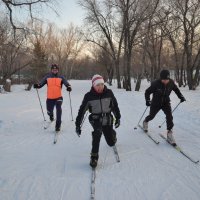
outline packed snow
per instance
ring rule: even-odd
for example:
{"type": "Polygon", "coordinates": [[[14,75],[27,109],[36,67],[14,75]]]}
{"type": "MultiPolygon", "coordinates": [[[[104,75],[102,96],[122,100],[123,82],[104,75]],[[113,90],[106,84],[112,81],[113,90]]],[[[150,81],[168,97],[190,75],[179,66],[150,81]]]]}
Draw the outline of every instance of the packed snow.
{"type": "MultiPolygon", "coordinates": [[[[91,169],[89,165],[90,152],[91,148],[91,133],[92,129],[87,119],[82,127],[82,134],[80,138],[76,135],[74,121],[71,120],[68,92],[63,88],[64,103],[63,104],[62,130],[59,135],[57,144],[53,144],[54,134],[54,123],[46,130],[44,130],[44,123],[36,91],[33,89],[29,92],[24,90],[25,86],[21,85],[12,86],[12,93],[0,94],[0,200],[88,200],[90,195],[91,169]]],[[[153,137],[160,141],[159,145],[154,144],[140,129],[134,130],[134,128],[145,109],[144,91],[148,87],[149,83],[143,82],[142,87],[140,92],[127,92],[123,90],[116,89],[115,85],[111,87],[118,101],[122,116],[121,125],[117,130],[117,135],[118,139],[117,146],[121,162],[117,164],[112,148],[108,147],[103,137],[102,137],[99,155],[100,154],[97,170],[95,188],[96,186],[96,200],[200,200],[200,164],[194,164],[164,141],[159,135],[159,133],[166,134],[165,125],[160,129],[157,127],[164,121],[164,115],[161,111],[149,125],[149,131],[153,137]]],[[[189,91],[186,87],[181,90],[187,101],[182,103],[174,113],[174,134],[176,141],[181,148],[196,160],[200,159],[200,90],[194,91],[189,91]]],[[[72,101],[74,118],[75,118],[84,95],[89,90],[91,85],[90,81],[70,81],[73,88],[71,95],[72,101]]],[[[46,90],[44,86],[39,92],[45,112],[46,90]]],[[[174,93],[171,96],[173,108],[180,102],[174,93]]]]}

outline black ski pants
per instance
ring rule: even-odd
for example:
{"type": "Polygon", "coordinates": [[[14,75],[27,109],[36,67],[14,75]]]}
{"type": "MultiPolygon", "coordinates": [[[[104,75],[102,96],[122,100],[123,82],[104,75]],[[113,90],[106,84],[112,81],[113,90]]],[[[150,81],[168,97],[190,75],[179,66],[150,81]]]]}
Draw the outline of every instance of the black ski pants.
{"type": "Polygon", "coordinates": [[[101,138],[102,134],[103,134],[108,145],[112,147],[113,146],[114,146],[117,140],[116,137],[116,133],[114,129],[113,130],[113,125],[107,125],[103,126],[101,125],[101,121],[97,120],[93,121],[90,121],[91,124],[94,130],[92,133],[92,147],[91,154],[96,154],[98,155],[100,143],[101,138]]]}
{"type": "Polygon", "coordinates": [[[151,105],[150,109],[150,113],[149,114],[145,119],[146,122],[148,122],[152,120],[161,109],[165,114],[166,115],[167,129],[167,130],[171,130],[173,127],[174,126],[172,113],[171,104],[169,103],[165,104],[161,105],[163,106],[157,106],[151,105]]]}

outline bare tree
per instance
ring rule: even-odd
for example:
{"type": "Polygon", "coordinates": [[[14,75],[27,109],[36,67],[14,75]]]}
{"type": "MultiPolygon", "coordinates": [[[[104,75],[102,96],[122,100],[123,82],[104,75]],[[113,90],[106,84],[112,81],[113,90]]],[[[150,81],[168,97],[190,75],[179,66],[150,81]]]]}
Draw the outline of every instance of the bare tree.
{"type": "Polygon", "coordinates": [[[150,69],[150,73],[151,81],[157,79],[161,68],[161,62],[162,56],[161,58],[163,47],[163,31],[158,28],[157,25],[152,26],[152,21],[150,20],[147,27],[147,33],[143,41],[143,48],[145,48],[147,52],[151,65],[150,69]]]}
{"type": "Polygon", "coordinates": [[[62,53],[61,58],[62,56],[61,65],[65,66],[64,71],[65,74],[67,75],[68,79],[71,79],[73,71],[73,68],[78,57],[82,53],[83,49],[85,46],[84,36],[82,32],[79,27],[75,26],[72,24],[70,24],[68,28],[60,31],[60,38],[59,45],[61,50],[62,48],[62,53]]]}
{"type": "Polygon", "coordinates": [[[109,50],[107,42],[105,41],[103,45],[104,48],[98,48],[97,57],[97,62],[101,63],[106,70],[107,74],[107,81],[109,85],[112,85],[112,82],[114,74],[114,70],[112,57],[107,52],[111,51],[109,50]]]}
{"type": "Polygon", "coordinates": [[[183,84],[183,80],[184,64],[185,52],[182,43],[182,35],[181,37],[182,28],[181,23],[178,19],[177,21],[177,17],[173,15],[171,8],[166,8],[164,5],[157,14],[157,16],[159,20],[160,21],[159,26],[163,33],[163,34],[167,40],[168,39],[171,44],[173,55],[172,55],[174,62],[174,66],[176,73],[176,80],[178,81],[180,88],[183,84]]]}
{"type": "Polygon", "coordinates": [[[8,22],[6,18],[5,18],[0,21],[0,68],[2,79],[1,81],[3,85],[9,77],[9,80],[14,73],[26,67],[30,64],[31,60],[30,58],[29,49],[26,44],[26,39],[25,41],[24,36],[25,35],[19,34],[14,35],[10,26],[7,22],[8,22]]]}
{"type": "Polygon", "coordinates": [[[134,45],[137,43],[136,40],[138,32],[140,29],[142,24],[152,16],[155,12],[159,3],[159,0],[153,0],[149,1],[145,0],[115,0],[116,6],[121,14],[122,19],[124,26],[124,35],[123,39],[124,45],[124,68],[125,88],[128,91],[132,90],[131,89],[131,68],[132,62],[131,64],[132,57],[132,53],[134,45]]]}
{"type": "Polygon", "coordinates": [[[200,25],[200,1],[198,0],[170,0],[169,2],[169,6],[173,12],[173,16],[175,16],[180,22],[182,26],[182,32],[181,32],[184,50],[184,55],[186,56],[186,60],[187,80],[190,91],[192,89],[196,89],[198,82],[200,66],[200,35],[199,31],[200,25]]]}
{"type": "Polygon", "coordinates": [[[39,42],[41,46],[45,51],[46,57],[48,61],[49,65],[51,63],[57,63],[60,67],[61,72],[69,79],[70,79],[73,71],[73,68],[77,60],[79,55],[82,53],[85,43],[83,39],[83,35],[78,27],[71,24],[65,29],[60,29],[53,24],[47,24],[47,25],[42,22],[38,23],[35,23],[33,27],[33,33],[29,38],[29,40],[32,45],[33,46],[39,42]]]}
{"type": "MultiPolygon", "coordinates": [[[[18,22],[17,24],[15,20],[15,16],[14,14],[17,9],[20,9],[22,13],[23,12],[25,13],[28,9],[29,17],[33,22],[36,18],[37,19],[34,15],[33,13],[35,13],[32,11],[38,9],[38,7],[48,6],[56,12],[56,11],[53,7],[52,0],[17,0],[19,1],[13,0],[0,0],[0,3],[4,6],[5,12],[8,15],[10,23],[15,33],[16,30],[25,30],[27,27],[21,25],[20,26],[18,22]]],[[[55,1],[54,2],[55,4],[55,1]]]]}
{"type": "Polygon", "coordinates": [[[117,11],[113,5],[113,1],[112,0],[106,1],[108,0],[99,1],[101,0],[80,0],[80,4],[87,12],[86,16],[86,20],[88,28],[88,33],[86,36],[86,40],[93,43],[97,45],[103,49],[112,57],[115,70],[116,74],[118,88],[121,88],[120,72],[119,67],[120,63],[120,59],[122,47],[124,32],[123,33],[124,28],[123,24],[121,20],[122,19],[117,16],[117,11]],[[110,51],[107,51],[108,50],[103,47],[105,39],[106,40],[109,46],[110,51]]]}

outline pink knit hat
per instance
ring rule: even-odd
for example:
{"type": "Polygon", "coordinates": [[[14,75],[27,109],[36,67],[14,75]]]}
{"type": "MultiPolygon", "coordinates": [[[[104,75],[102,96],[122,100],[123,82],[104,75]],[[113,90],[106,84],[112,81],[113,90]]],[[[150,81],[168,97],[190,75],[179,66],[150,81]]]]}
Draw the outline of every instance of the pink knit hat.
{"type": "Polygon", "coordinates": [[[93,76],[92,79],[92,83],[93,87],[94,87],[99,84],[104,84],[104,80],[103,77],[97,74],[93,76]]]}

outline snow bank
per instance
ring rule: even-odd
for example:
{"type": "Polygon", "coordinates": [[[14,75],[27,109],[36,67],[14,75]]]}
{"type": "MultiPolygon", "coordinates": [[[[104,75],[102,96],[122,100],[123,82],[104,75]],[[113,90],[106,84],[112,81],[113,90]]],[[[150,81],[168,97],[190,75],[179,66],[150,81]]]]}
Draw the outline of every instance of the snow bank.
{"type": "MultiPolygon", "coordinates": [[[[91,173],[89,165],[89,158],[91,147],[91,128],[87,119],[84,124],[81,137],[76,137],[74,124],[71,120],[68,93],[63,89],[64,96],[63,109],[63,122],[62,131],[59,136],[57,145],[53,145],[54,131],[54,124],[47,130],[43,129],[42,115],[35,90],[28,92],[24,91],[24,86],[13,86],[13,92],[6,95],[1,95],[0,100],[1,109],[0,122],[0,199],[5,200],[62,200],[66,199],[73,200],[88,200],[90,196],[90,179],[91,173]]],[[[153,136],[160,141],[158,147],[139,130],[133,130],[145,108],[144,91],[149,83],[143,83],[141,92],[127,92],[117,89],[113,86],[113,90],[118,100],[122,115],[121,126],[117,131],[118,143],[117,145],[121,161],[120,163],[116,163],[112,149],[106,145],[103,136],[101,142],[99,164],[96,182],[96,200],[133,200],[200,200],[200,167],[192,163],[172,148],[161,139],[158,134],[165,132],[165,127],[159,130],[158,125],[164,121],[164,115],[161,111],[150,125],[150,131],[153,136]]],[[[180,146],[192,156],[197,159],[200,157],[200,103],[199,104],[200,95],[199,91],[188,91],[185,87],[182,91],[188,101],[180,106],[174,114],[174,120],[175,124],[174,131],[177,142],[180,146]]],[[[72,98],[74,117],[77,113],[84,94],[89,90],[91,83],[88,81],[70,81],[73,87],[72,98]]],[[[45,110],[46,89],[44,88],[39,91],[45,110]]],[[[180,100],[172,93],[172,107],[174,107],[180,100]]]]}

